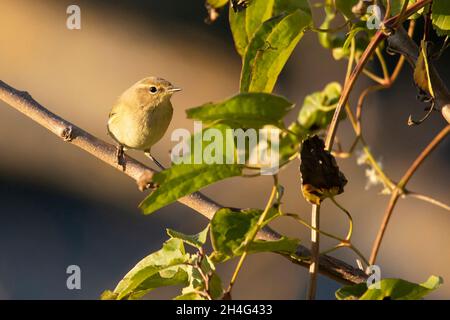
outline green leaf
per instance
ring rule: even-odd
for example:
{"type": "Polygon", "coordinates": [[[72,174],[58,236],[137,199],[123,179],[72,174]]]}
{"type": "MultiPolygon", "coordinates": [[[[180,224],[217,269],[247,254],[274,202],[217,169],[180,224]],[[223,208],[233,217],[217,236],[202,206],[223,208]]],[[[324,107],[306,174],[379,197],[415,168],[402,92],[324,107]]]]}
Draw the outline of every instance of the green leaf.
{"type": "Polygon", "coordinates": [[[284,98],[279,96],[265,93],[243,93],[235,96],[224,101],[216,103],[208,103],[198,107],[187,110],[187,118],[199,120],[209,123],[221,121],[228,124],[230,123],[238,127],[253,128],[259,128],[268,124],[279,125],[284,117],[292,108],[293,104],[284,98]]]}
{"type": "Polygon", "coordinates": [[[274,0],[253,0],[245,10],[237,11],[229,10],[229,19],[232,32],[236,48],[239,54],[243,56],[250,40],[252,39],[256,31],[263,22],[271,18],[274,0]]]}
{"type": "Polygon", "coordinates": [[[230,7],[229,14],[229,21],[234,41],[235,47],[240,56],[243,56],[248,45],[249,41],[245,26],[246,16],[246,10],[235,12],[230,7]]]}
{"type": "Polygon", "coordinates": [[[275,17],[263,23],[249,43],[243,61],[243,66],[241,76],[241,84],[240,88],[241,92],[266,92],[271,93],[279,75],[298,42],[302,38],[305,28],[311,24],[311,16],[303,11],[297,10],[292,13],[275,17]]]}
{"type": "Polygon", "coordinates": [[[354,285],[345,286],[339,289],[335,292],[335,295],[338,300],[353,300],[357,299],[365,293],[367,289],[367,285],[366,282],[354,285]]]}
{"type": "Polygon", "coordinates": [[[193,235],[187,235],[168,228],[169,229],[166,229],[168,235],[172,238],[174,238],[179,239],[188,244],[192,246],[200,249],[205,243],[206,241],[209,229],[209,223],[208,225],[204,230],[197,234],[193,235]]]}
{"type": "Polygon", "coordinates": [[[205,163],[203,164],[235,163],[237,158],[236,143],[234,143],[234,134],[232,126],[224,123],[213,122],[213,124],[203,128],[203,122],[201,127],[195,128],[193,134],[180,138],[179,142],[172,150],[172,158],[173,164],[194,164],[205,163]]]}
{"type": "Polygon", "coordinates": [[[182,197],[190,194],[208,185],[227,178],[241,175],[243,169],[243,165],[235,164],[179,164],[171,167],[154,175],[153,180],[151,180],[159,186],[152,193],[143,200],[139,206],[145,214],[149,214],[173,202],[182,197]]]}
{"type": "Polygon", "coordinates": [[[288,161],[297,153],[299,152],[300,148],[301,141],[305,138],[308,132],[301,127],[297,122],[293,122],[288,128],[289,132],[286,132],[282,134],[279,144],[279,163],[282,164],[288,161]]]}
{"type": "MultiPolygon", "coordinates": [[[[356,31],[350,31],[349,35],[344,32],[318,32],[318,36],[319,42],[324,48],[332,50],[333,57],[335,60],[339,60],[350,55],[350,51],[349,47],[351,43],[352,38],[355,38],[355,54],[356,58],[359,58],[367,46],[369,42],[368,38],[372,36],[374,31],[367,29],[365,21],[359,21],[353,25],[353,30],[359,31],[363,30],[366,32],[360,36],[356,37],[356,31]]],[[[336,19],[336,14],[332,6],[324,6],[325,15],[325,19],[319,29],[331,29],[331,22],[336,19]]]]}
{"type": "Polygon", "coordinates": [[[442,36],[446,35],[450,35],[450,1],[446,0],[434,0],[432,7],[432,19],[433,25],[438,35],[442,36]]]}
{"type": "MultiPolygon", "coordinates": [[[[245,242],[249,235],[253,231],[262,212],[261,210],[251,209],[237,211],[227,208],[223,208],[217,212],[211,222],[211,238],[214,251],[211,257],[214,261],[221,262],[242,254],[245,248],[245,242]]],[[[289,254],[294,253],[300,240],[283,237],[275,241],[270,241],[256,240],[249,245],[249,253],[266,252],[281,252],[289,254]]],[[[264,224],[266,224],[279,215],[277,211],[271,209],[264,224]]]]}
{"type": "MultiPolygon", "coordinates": [[[[340,44],[336,44],[336,39],[339,35],[343,35],[339,33],[325,32],[318,32],[318,36],[319,42],[323,47],[327,49],[331,49],[343,43],[343,41],[340,41],[340,44]]],[[[326,30],[330,28],[331,22],[335,19],[336,15],[335,12],[332,7],[328,6],[324,6],[325,17],[324,22],[320,25],[320,29],[322,29],[326,30]]]]}
{"type": "Polygon", "coordinates": [[[206,286],[204,277],[202,275],[198,267],[189,266],[187,270],[189,282],[189,285],[182,290],[182,295],[188,294],[194,292],[206,292],[206,288],[208,287],[208,294],[214,299],[218,299],[222,297],[223,293],[222,283],[220,277],[217,275],[214,263],[212,261],[208,256],[201,256],[197,254],[192,262],[194,266],[195,265],[200,265],[203,275],[207,275],[209,277],[208,286],[206,286]]]}
{"type": "Polygon", "coordinates": [[[169,285],[182,284],[187,283],[187,275],[184,264],[189,260],[190,256],[185,253],[183,242],[178,239],[170,239],[164,243],[162,249],[149,255],[143,259],[132,269],[127,273],[114,290],[113,294],[105,294],[105,297],[110,297],[115,294],[118,299],[128,298],[134,294],[139,297],[151,290],[155,288],[169,285]]]}
{"type": "Polygon", "coordinates": [[[210,293],[213,299],[218,299],[222,297],[223,295],[223,291],[222,282],[219,276],[215,272],[213,273],[209,283],[210,291],[210,293]]]}
{"type": "Polygon", "coordinates": [[[214,8],[218,9],[219,8],[223,7],[224,6],[228,3],[229,0],[207,0],[206,2],[214,8]]]}
{"type": "Polygon", "coordinates": [[[350,47],[352,40],[353,39],[357,37],[355,36],[359,33],[358,32],[367,30],[366,28],[362,27],[353,27],[348,34],[346,39],[342,47],[343,50],[348,50],[350,47]]]}
{"type": "Polygon", "coordinates": [[[245,210],[237,211],[227,208],[223,208],[216,212],[211,222],[210,236],[214,251],[215,258],[223,256],[225,260],[239,254],[239,251],[249,232],[256,224],[262,212],[261,210],[245,210]]]}
{"type": "MultiPolygon", "coordinates": [[[[253,128],[246,128],[240,123],[242,119],[238,119],[236,122],[221,120],[219,121],[228,123],[213,123],[212,126],[204,128],[197,127],[194,131],[193,136],[184,137],[172,150],[172,160],[174,164],[189,164],[193,163],[216,164],[225,163],[230,164],[234,163],[241,164],[246,164],[253,167],[258,167],[262,170],[270,170],[276,167],[279,162],[277,158],[280,149],[279,145],[282,138],[283,129],[281,129],[284,125],[281,121],[277,126],[269,125],[264,126],[262,131],[258,131],[253,128]]],[[[247,125],[260,126],[261,123],[257,124],[254,120],[246,121],[247,125]]]]}
{"type": "Polygon", "coordinates": [[[187,283],[188,279],[185,265],[170,267],[158,273],[156,273],[145,280],[138,286],[128,295],[125,297],[129,300],[134,300],[142,298],[146,294],[150,291],[157,288],[171,286],[180,285],[184,285],[187,283]]]}
{"type": "Polygon", "coordinates": [[[118,295],[113,292],[114,291],[108,290],[104,290],[100,297],[101,300],[116,300],[118,295]]]}
{"type": "Polygon", "coordinates": [[[360,297],[360,300],[380,300],[384,299],[401,300],[417,300],[422,298],[440,286],[443,282],[441,278],[436,276],[431,276],[425,283],[419,284],[412,283],[401,279],[385,279],[381,280],[381,288],[376,290],[372,284],[367,291],[360,297]]]}
{"type": "Polygon", "coordinates": [[[334,113],[335,109],[340,98],[342,89],[340,84],[336,82],[332,82],[326,86],[323,90],[312,93],[305,98],[303,105],[299,112],[298,119],[299,124],[305,129],[311,131],[325,129],[330,123],[334,113]]]}
{"type": "Polygon", "coordinates": [[[364,283],[352,286],[346,286],[340,289],[336,293],[336,297],[339,299],[349,299],[372,300],[381,300],[385,299],[396,300],[417,300],[422,298],[439,287],[443,282],[442,277],[430,276],[426,282],[419,284],[413,283],[400,279],[384,279],[377,283],[370,285],[367,289],[367,285],[364,283]],[[379,285],[379,290],[375,287],[379,285]]]}
{"type": "Polygon", "coordinates": [[[251,0],[247,9],[238,11],[229,10],[229,20],[235,45],[237,52],[243,57],[249,43],[257,30],[261,25],[264,22],[275,16],[285,13],[290,13],[298,9],[311,14],[309,5],[307,0],[251,0]]]}
{"type": "Polygon", "coordinates": [[[252,39],[256,31],[261,25],[265,21],[272,17],[272,12],[275,0],[252,0],[249,5],[246,9],[241,11],[240,13],[244,13],[246,15],[245,24],[245,28],[247,35],[248,39],[252,39]]]}
{"type": "Polygon", "coordinates": [[[281,237],[280,239],[271,241],[257,240],[253,241],[249,246],[248,253],[272,252],[291,254],[295,253],[297,248],[300,244],[300,240],[296,239],[292,239],[285,237],[281,237]]]}

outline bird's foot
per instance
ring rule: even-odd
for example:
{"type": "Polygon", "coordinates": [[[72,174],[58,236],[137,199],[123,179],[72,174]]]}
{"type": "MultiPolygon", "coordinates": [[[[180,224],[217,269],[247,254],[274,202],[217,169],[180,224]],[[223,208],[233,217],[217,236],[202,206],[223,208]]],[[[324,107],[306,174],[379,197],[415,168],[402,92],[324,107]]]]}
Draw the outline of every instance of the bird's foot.
{"type": "Polygon", "coordinates": [[[118,165],[122,166],[123,171],[127,170],[126,169],[126,164],[124,156],[124,147],[120,145],[118,145],[116,151],[116,158],[118,165]]]}

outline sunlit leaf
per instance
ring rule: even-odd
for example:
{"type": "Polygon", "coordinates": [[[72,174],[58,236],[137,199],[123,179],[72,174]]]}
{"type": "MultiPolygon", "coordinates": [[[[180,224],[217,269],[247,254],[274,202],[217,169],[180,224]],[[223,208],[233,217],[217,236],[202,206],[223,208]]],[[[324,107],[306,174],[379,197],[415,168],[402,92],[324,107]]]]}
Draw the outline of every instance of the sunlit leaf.
{"type": "Polygon", "coordinates": [[[207,237],[209,229],[209,223],[208,225],[204,230],[197,234],[193,235],[187,235],[176,231],[171,229],[166,230],[168,235],[172,238],[174,238],[179,239],[188,244],[194,247],[199,248],[200,248],[205,244],[207,237]]]}
{"type": "Polygon", "coordinates": [[[311,24],[311,16],[303,11],[297,10],[292,13],[275,17],[263,23],[250,42],[244,56],[241,77],[241,92],[266,92],[270,93],[273,89],[279,75],[284,66],[298,42],[302,38],[305,28],[311,24]]]}
{"type": "Polygon", "coordinates": [[[244,56],[246,50],[249,43],[256,31],[264,21],[268,20],[272,15],[274,0],[252,0],[246,9],[241,11],[229,10],[229,19],[232,32],[236,48],[236,49],[241,56],[244,56]]]}
{"type": "Polygon", "coordinates": [[[252,0],[250,4],[247,8],[240,13],[245,13],[246,17],[245,22],[245,28],[247,36],[250,41],[253,37],[256,31],[261,25],[265,21],[272,17],[272,13],[273,7],[275,0],[252,0]]]}
{"type": "Polygon", "coordinates": [[[178,164],[155,174],[152,181],[159,186],[143,200],[139,206],[145,214],[151,213],[173,202],[182,197],[190,194],[218,181],[228,178],[241,175],[243,169],[243,165],[235,164],[178,164]]]}
{"type": "Polygon", "coordinates": [[[446,35],[450,35],[450,1],[446,0],[434,0],[432,7],[432,19],[433,25],[438,35],[442,36],[446,35]]]}
{"type": "MultiPolygon", "coordinates": [[[[195,258],[192,262],[192,265],[187,268],[188,280],[189,285],[182,289],[183,296],[191,293],[195,293],[202,292],[208,295],[213,299],[218,299],[222,297],[223,293],[222,283],[220,277],[217,275],[215,266],[211,259],[207,256],[201,256],[197,254],[195,258]],[[204,277],[207,277],[208,285],[206,285],[204,277]],[[200,270],[199,267],[194,267],[194,265],[200,266],[200,270]]],[[[200,296],[205,297],[204,294],[200,296]]],[[[179,296],[177,299],[181,299],[179,296]]]]}
{"type": "Polygon", "coordinates": [[[334,113],[335,109],[340,98],[342,89],[340,84],[336,82],[332,82],[325,87],[322,91],[318,91],[311,94],[306,97],[303,103],[303,105],[299,112],[298,119],[299,124],[305,129],[311,132],[322,129],[325,129],[330,123],[334,113]]]}
{"type": "MultiPolygon", "coordinates": [[[[242,254],[245,248],[246,239],[255,227],[262,211],[253,209],[237,211],[231,209],[225,208],[218,211],[211,222],[211,237],[214,250],[212,257],[213,261],[224,261],[242,254]]],[[[266,252],[271,252],[294,253],[299,243],[299,239],[292,239],[283,237],[278,240],[272,241],[256,240],[249,245],[249,253],[266,252]]],[[[275,218],[278,214],[275,210],[271,210],[264,224],[275,218]]]]}
{"type": "Polygon", "coordinates": [[[338,300],[356,300],[364,294],[367,290],[367,284],[364,282],[359,284],[353,285],[345,286],[339,289],[335,292],[335,295],[338,300]]]}
{"type": "Polygon", "coordinates": [[[188,279],[184,264],[189,260],[190,256],[185,253],[183,242],[178,239],[170,239],[164,243],[162,249],[149,255],[140,261],[135,267],[131,269],[117,285],[113,292],[107,292],[101,297],[108,298],[113,297],[117,299],[130,298],[139,298],[149,291],[158,287],[179,284],[186,284],[188,279]]]}
{"type": "MultiPolygon", "coordinates": [[[[317,32],[318,36],[319,42],[324,48],[331,49],[342,45],[345,40],[341,39],[337,40],[338,37],[343,38],[346,36],[341,33],[335,32],[317,32]]],[[[330,6],[324,6],[325,17],[324,22],[320,25],[320,29],[326,30],[330,30],[331,22],[336,19],[336,14],[334,9],[330,6]]]]}
{"type": "Polygon", "coordinates": [[[118,295],[119,294],[117,294],[110,290],[104,290],[100,297],[101,300],[116,300],[118,295]]]}
{"type": "Polygon", "coordinates": [[[419,300],[438,288],[443,282],[442,278],[435,276],[430,276],[426,282],[419,284],[413,283],[400,279],[383,279],[379,282],[371,285],[369,287],[364,283],[356,285],[343,287],[336,291],[336,297],[341,300],[345,299],[348,300],[352,299],[367,300],[419,300]]]}
{"type": "Polygon", "coordinates": [[[430,93],[431,96],[433,96],[432,92],[432,88],[430,85],[430,78],[428,74],[428,63],[429,57],[427,56],[428,52],[428,42],[422,40],[421,43],[419,55],[415,65],[413,77],[415,82],[418,87],[425,92],[430,93]]]}
{"type": "Polygon", "coordinates": [[[349,57],[350,53],[350,46],[352,39],[355,39],[355,57],[359,58],[369,43],[368,35],[372,35],[373,31],[366,29],[365,21],[360,21],[354,24],[352,29],[348,34],[344,31],[348,29],[338,30],[331,32],[330,29],[332,29],[331,23],[336,19],[336,13],[332,8],[325,6],[325,19],[320,28],[320,29],[329,31],[318,32],[318,36],[319,42],[324,48],[332,50],[332,55],[335,60],[339,60],[346,57],[349,57]],[[356,35],[360,31],[364,31],[363,33],[359,33],[357,37],[356,35]]]}
{"type": "Polygon", "coordinates": [[[242,93],[224,101],[216,103],[208,103],[198,107],[187,110],[187,116],[191,119],[201,120],[207,123],[218,122],[222,122],[244,128],[259,128],[267,124],[280,125],[283,118],[292,108],[294,105],[283,97],[265,93],[242,93]]]}
{"type": "Polygon", "coordinates": [[[243,57],[248,45],[255,33],[262,23],[275,16],[285,13],[290,13],[298,9],[300,9],[309,14],[310,14],[310,8],[307,0],[252,0],[244,10],[229,10],[229,19],[235,45],[238,52],[243,57]]]}
{"type": "Polygon", "coordinates": [[[233,10],[229,10],[229,21],[234,41],[235,47],[240,56],[243,56],[248,45],[249,41],[245,26],[246,13],[245,10],[238,12],[234,12],[233,10]]]}

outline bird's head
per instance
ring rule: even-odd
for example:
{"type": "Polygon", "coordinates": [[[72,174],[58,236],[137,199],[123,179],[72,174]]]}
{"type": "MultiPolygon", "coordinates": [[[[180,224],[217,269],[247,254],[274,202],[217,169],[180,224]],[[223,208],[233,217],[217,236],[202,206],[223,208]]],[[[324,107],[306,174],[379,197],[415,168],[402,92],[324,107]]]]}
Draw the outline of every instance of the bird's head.
{"type": "Polygon", "coordinates": [[[141,80],[136,83],[129,89],[124,93],[129,98],[135,99],[140,103],[138,104],[147,106],[151,105],[157,105],[165,100],[170,98],[174,93],[180,91],[181,89],[172,85],[169,81],[156,77],[148,77],[141,80]]]}

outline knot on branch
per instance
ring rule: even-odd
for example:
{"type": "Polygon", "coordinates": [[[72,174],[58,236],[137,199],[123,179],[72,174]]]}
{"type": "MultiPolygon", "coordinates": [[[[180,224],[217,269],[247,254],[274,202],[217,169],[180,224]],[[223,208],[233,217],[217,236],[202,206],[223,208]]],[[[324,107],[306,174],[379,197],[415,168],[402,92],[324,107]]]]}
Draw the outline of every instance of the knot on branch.
{"type": "Polygon", "coordinates": [[[152,181],[154,173],[155,172],[153,172],[149,170],[145,170],[142,174],[137,181],[137,183],[139,190],[143,192],[144,191],[148,189],[154,189],[158,186],[152,181]]]}
{"type": "Polygon", "coordinates": [[[30,92],[24,91],[17,91],[17,94],[23,99],[28,100],[32,100],[32,96],[28,93],[30,92]]]}
{"type": "Polygon", "coordinates": [[[73,127],[72,126],[68,126],[64,128],[61,133],[60,136],[65,142],[69,142],[73,140],[73,134],[72,136],[73,131],[73,127]]]}

